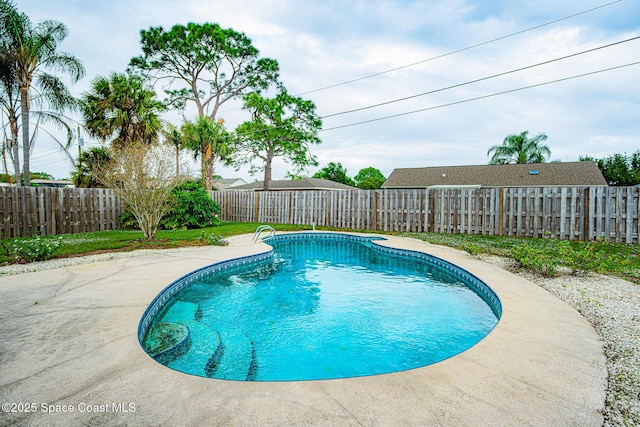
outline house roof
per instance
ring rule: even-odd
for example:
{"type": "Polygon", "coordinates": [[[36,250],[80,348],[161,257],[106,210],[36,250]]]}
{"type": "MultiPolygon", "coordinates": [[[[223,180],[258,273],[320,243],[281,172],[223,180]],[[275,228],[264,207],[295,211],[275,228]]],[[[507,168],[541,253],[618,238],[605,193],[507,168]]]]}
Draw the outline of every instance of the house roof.
{"type": "MultiPolygon", "coordinates": [[[[302,178],[304,179],[284,180],[275,180],[270,182],[270,190],[282,191],[285,190],[353,190],[357,188],[329,180],[314,178],[302,178]]],[[[259,181],[244,185],[233,187],[233,190],[260,191],[263,187],[263,181],[259,181]]]]}
{"type": "Polygon", "coordinates": [[[447,186],[460,187],[464,186],[499,187],[554,186],[604,186],[608,185],[596,163],[586,162],[562,162],[527,164],[488,165],[466,166],[446,166],[415,168],[396,168],[382,186],[382,188],[418,188],[447,186]]]}
{"type": "Polygon", "coordinates": [[[37,179],[33,179],[30,181],[33,185],[37,185],[43,187],[59,187],[57,188],[64,187],[73,186],[73,182],[70,180],[63,180],[37,179]]]}
{"type": "Polygon", "coordinates": [[[248,184],[241,178],[219,178],[214,180],[212,185],[220,190],[225,190],[234,188],[238,186],[248,184]]]}

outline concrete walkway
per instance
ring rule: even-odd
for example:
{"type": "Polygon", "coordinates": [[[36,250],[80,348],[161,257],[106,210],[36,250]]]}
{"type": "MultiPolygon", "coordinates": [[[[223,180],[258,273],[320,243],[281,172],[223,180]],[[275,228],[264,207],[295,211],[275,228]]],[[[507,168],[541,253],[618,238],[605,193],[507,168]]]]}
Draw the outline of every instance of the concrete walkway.
{"type": "Polygon", "coordinates": [[[388,245],[427,252],[462,266],[488,283],[502,299],[504,316],[490,335],[466,352],[434,365],[400,373],[351,379],[278,383],[252,383],[225,381],[195,377],[176,372],[157,363],[142,350],[135,335],[144,310],[158,292],[179,276],[216,261],[268,250],[264,243],[253,244],[250,236],[236,236],[228,247],[205,247],[187,251],[127,258],[0,278],[0,402],[4,403],[0,415],[0,425],[69,426],[87,425],[258,426],[278,425],[370,426],[485,425],[602,426],[607,374],[602,343],[592,327],[573,309],[533,283],[461,252],[414,240],[388,236],[388,245]]]}

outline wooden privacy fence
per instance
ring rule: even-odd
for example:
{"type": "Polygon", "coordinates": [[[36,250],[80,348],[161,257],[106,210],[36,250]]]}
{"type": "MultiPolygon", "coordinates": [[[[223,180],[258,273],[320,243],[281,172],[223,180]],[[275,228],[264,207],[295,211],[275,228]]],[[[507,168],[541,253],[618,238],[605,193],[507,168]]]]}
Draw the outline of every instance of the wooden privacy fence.
{"type": "MultiPolygon", "coordinates": [[[[562,187],[552,188],[415,189],[407,190],[305,191],[244,192],[236,191],[212,192],[213,197],[221,204],[222,220],[244,222],[301,224],[376,231],[433,232],[532,237],[549,237],[566,240],[590,240],[601,238],[613,242],[639,243],[640,187],[562,187]]],[[[119,229],[120,201],[112,191],[105,189],[61,189],[37,187],[0,187],[0,210],[3,220],[0,230],[0,238],[41,235],[49,235],[119,229]]]]}
{"type": "Polygon", "coordinates": [[[332,191],[283,191],[261,192],[225,191],[212,192],[212,196],[220,204],[222,220],[230,221],[281,224],[299,224],[379,231],[456,233],[530,237],[550,237],[565,240],[590,240],[602,238],[611,242],[638,243],[639,235],[640,187],[588,187],[530,188],[432,189],[332,191]]]}
{"type": "Polygon", "coordinates": [[[121,211],[120,199],[109,189],[92,189],[74,188],[64,189],[40,187],[0,187],[0,210],[3,220],[0,230],[0,238],[6,238],[42,235],[54,235],[68,233],[76,233],[116,229],[120,228],[119,218],[121,211]]]}

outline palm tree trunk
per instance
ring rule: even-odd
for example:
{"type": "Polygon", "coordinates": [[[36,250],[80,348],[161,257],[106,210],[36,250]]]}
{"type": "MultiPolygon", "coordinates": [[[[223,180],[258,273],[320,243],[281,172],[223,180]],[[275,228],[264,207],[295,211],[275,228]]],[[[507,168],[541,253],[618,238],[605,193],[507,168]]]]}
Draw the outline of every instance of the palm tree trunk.
{"type": "Polygon", "coordinates": [[[14,177],[16,185],[20,185],[20,175],[19,152],[19,148],[17,142],[17,138],[11,140],[12,159],[14,170],[14,177]]]}
{"type": "Polygon", "coordinates": [[[17,117],[12,112],[10,119],[11,144],[12,154],[12,158],[14,169],[14,175],[16,186],[20,185],[20,169],[19,158],[18,129],[17,117]]]}
{"type": "Polygon", "coordinates": [[[179,165],[180,159],[180,148],[177,144],[176,147],[176,179],[178,179],[180,175],[180,163],[179,165]]]}
{"type": "Polygon", "coordinates": [[[21,102],[22,135],[23,149],[23,186],[30,186],[30,153],[29,130],[29,109],[28,90],[28,86],[24,86],[20,88],[21,102]]]}
{"type": "Polygon", "coordinates": [[[4,171],[5,179],[6,183],[10,185],[11,183],[10,177],[9,175],[7,162],[6,158],[7,154],[7,146],[10,140],[6,139],[2,145],[2,154],[4,171]]]}
{"type": "Polygon", "coordinates": [[[214,158],[212,157],[206,158],[203,154],[201,164],[201,169],[202,169],[201,173],[204,180],[206,190],[211,192],[213,184],[213,170],[214,158]]]}

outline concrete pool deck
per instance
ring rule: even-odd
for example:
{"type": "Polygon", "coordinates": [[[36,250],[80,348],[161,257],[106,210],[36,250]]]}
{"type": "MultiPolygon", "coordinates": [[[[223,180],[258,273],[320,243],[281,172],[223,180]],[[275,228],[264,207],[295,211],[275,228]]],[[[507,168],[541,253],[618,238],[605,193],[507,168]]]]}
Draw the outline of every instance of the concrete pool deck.
{"type": "Polygon", "coordinates": [[[250,235],[230,237],[230,245],[131,257],[17,275],[0,277],[0,400],[3,404],[0,425],[68,426],[75,425],[254,425],[399,426],[448,425],[521,425],[602,426],[607,376],[602,341],[586,320],[573,308],[529,281],[461,252],[411,239],[385,235],[386,245],[429,253],[459,265],[488,283],[502,300],[503,316],[494,330],[477,345],[463,353],[434,365],[403,372],[369,377],[320,381],[273,383],[223,381],[186,375],[162,366],[147,355],[137,341],[137,326],[148,304],[169,283],[188,272],[217,261],[262,252],[270,248],[263,243],[253,243],[250,235]]]}

